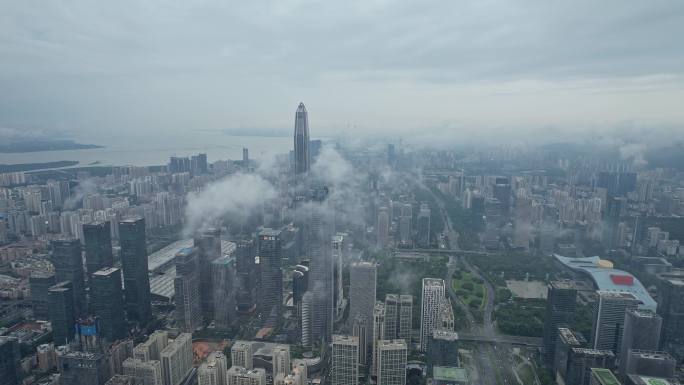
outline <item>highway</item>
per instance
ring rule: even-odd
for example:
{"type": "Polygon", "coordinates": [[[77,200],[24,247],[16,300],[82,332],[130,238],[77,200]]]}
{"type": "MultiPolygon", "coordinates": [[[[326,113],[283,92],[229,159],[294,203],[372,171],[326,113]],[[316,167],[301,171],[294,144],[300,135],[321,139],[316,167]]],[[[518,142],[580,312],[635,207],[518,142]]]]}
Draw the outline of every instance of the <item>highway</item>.
{"type": "Polygon", "coordinates": [[[536,346],[540,344],[539,339],[531,339],[523,337],[503,335],[496,330],[492,316],[495,304],[495,288],[481,273],[477,268],[469,264],[465,258],[459,258],[459,255],[472,254],[481,255],[490,253],[477,251],[471,252],[459,250],[457,243],[458,234],[454,231],[443,201],[437,196],[433,194],[440,207],[444,221],[444,231],[447,235],[449,240],[449,249],[429,250],[414,250],[418,252],[449,254],[449,259],[445,279],[448,294],[454,305],[459,307],[466,317],[469,324],[469,330],[461,331],[464,340],[469,340],[475,344],[473,355],[476,373],[473,373],[473,385],[528,385],[519,383],[517,377],[513,371],[517,364],[513,360],[512,345],[536,346]],[[478,324],[470,309],[455,293],[451,285],[451,278],[454,272],[459,267],[459,262],[472,274],[482,280],[486,294],[486,300],[483,312],[483,324],[478,324]]]}

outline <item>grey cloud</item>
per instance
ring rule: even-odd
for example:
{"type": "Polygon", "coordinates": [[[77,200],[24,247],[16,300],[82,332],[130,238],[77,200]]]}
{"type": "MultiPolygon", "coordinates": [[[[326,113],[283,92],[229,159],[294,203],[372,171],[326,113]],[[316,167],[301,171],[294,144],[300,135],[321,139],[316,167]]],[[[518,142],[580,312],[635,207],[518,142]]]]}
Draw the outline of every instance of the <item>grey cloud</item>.
{"type": "Polygon", "coordinates": [[[173,132],[191,127],[215,129],[230,127],[291,127],[291,107],[304,98],[321,132],[333,132],[342,127],[359,126],[355,133],[420,128],[449,133],[455,129],[440,128],[440,122],[459,120],[466,127],[486,127],[498,132],[500,126],[580,126],[582,116],[601,122],[602,128],[624,120],[644,119],[653,124],[682,124],[684,117],[674,111],[668,100],[682,97],[684,51],[676,38],[684,32],[684,3],[676,0],[634,1],[513,1],[495,0],[443,1],[349,1],[341,2],[283,1],[227,2],[212,0],[185,2],[140,1],[96,2],[82,0],[41,2],[3,2],[0,24],[0,125],[12,127],[42,127],[83,132],[102,130],[173,132]],[[672,81],[656,80],[667,75],[672,81]]]}

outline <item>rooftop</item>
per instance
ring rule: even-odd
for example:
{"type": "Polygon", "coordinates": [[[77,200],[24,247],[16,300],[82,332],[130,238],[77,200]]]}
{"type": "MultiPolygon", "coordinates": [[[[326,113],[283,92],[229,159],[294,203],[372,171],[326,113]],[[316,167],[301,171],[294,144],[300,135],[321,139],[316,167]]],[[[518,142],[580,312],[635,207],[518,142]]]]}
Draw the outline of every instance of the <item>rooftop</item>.
{"type": "Polygon", "coordinates": [[[650,295],[642,283],[631,274],[627,272],[610,267],[605,267],[606,263],[601,263],[601,259],[597,256],[581,258],[568,258],[554,253],[555,258],[564,265],[570,269],[583,272],[591,277],[597,289],[603,291],[625,292],[632,293],[635,297],[641,301],[640,308],[656,311],[657,303],[650,295]]]}
{"type": "Polygon", "coordinates": [[[433,378],[436,380],[443,380],[452,381],[467,382],[468,378],[466,369],[459,367],[449,367],[435,366],[433,369],[433,378]]]}
{"type": "Polygon", "coordinates": [[[614,375],[611,370],[603,368],[591,368],[592,376],[598,380],[600,385],[622,385],[619,381],[614,375]]]}

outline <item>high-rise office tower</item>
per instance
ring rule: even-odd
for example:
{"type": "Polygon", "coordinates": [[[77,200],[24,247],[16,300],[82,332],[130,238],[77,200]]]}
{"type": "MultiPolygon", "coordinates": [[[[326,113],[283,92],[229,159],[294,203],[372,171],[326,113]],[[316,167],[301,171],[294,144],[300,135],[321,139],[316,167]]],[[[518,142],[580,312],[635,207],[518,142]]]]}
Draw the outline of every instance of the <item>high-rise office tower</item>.
{"type": "Polygon", "coordinates": [[[396,340],[385,340],[379,341],[377,352],[378,357],[377,368],[377,385],[405,385],[406,381],[407,346],[404,340],[394,339],[396,340]]]}
{"type": "Polygon", "coordinates": [[[620,351],[619,358],[619,372],[623,379],[626,373],[627,359],[631,350],[641,350],[654,351],[658,350],[659,346],[662,323],[662,318],[652,311],[641,309],[630,309],[626,311],[620,351]]]}
{"type": "Polygon", "coordinates": [[[684,276],[680,275],[668,275],[664,274],[659,277],[658,292],[658,305],[657,312],[663,319],[662,325],[661,346],[675,355],[681,360],[684,356],[684,352],[682,348],[684,345],[684,276]]]}
{"type": "Polygon", "coordinates": [[[186,332],[191,332],[202,325],[202,315],[200,301],[200,288],[199,275],[198,252],[197,248],[184,248],[177,253],[174,260],[176,268],[176,275],[174,282],[175,295],[174,299],[176,310],[176,322],[179,328],[186,332]]]}
{"type": "Polygon", "coordinates": [[[253,350],[252,343],[248,341],[235,341],[231,348],[231,354],[232,366],[242,367],[248,369],[253,369],[253,350]]]}
{"type": "Polygon", "coordinates": [[[621,367],[624,360],[624,376],[633,375],[637,375],[657,377],[668,378],[674,378],[677,364],[676,360],[666,352],[631,349],[626,353],[626,357],[621,359],[621,367]]]}
{"type": "Polygon", "coordinates": [[[379,207],[376,225],[376,230],[377,248],[382,249],[388,246],[389,237],[390,219],[389,211],[387,207],[379,207]]]}
{"type": "Polygon", "coordinates": [[[451,367],[459,367],[458,352],[458,333],[453,331],[441,330],[434,330],[431,340],[428,357],[428,376],[433,375],[433,369],[436,366],[451,367]]]}
{"type": "Polygon", "coordinates": [[[625,292],[602,291],[597,291],[598,299],[595,304],[594,319],[592,329],[592,347],[597,350],[609,350],[613,352],[619,352],[625,318],[626,311],[632,309],[636,309],[640,303],[639,299],[635,297],[633,293],[625,292]]]}
{"type": "Polygon", "coordinates": [[[395,294],[387,294],[385,297],[385,315],[384,338],[382,339],[389,340],[397,339],[398,333],[399,305],[399,296],[395,294]]]}
{"type": "Polygon", "coordinates": [[[119,268],[107,267],[90,274],[90,286],[91,306],[93,314],[99,318],[99,327],[101,336],[110,342],[125,338],[127,326],[123,310],[124,306],[123,293],[121,285],[121,272],[119,268]]]}
{"type": "Polygon", "coordinates": [[[310,167],[309,137],[308,114],[303,103],[300,103],[295,114],[294,149],[294,169],[296,178],[306,177],[309,171],[310,167]]]}
{"type": "Polygon", "coordinates": [[[260,277],[260,298],[259,307],[265,324],[273,326],[277,324],[280,318],[283,298],[282,291],[281,250],[280,231],[266,228],[261,231],[258,238],[260,277]]]}
{"type": "Polygon", "coordinates": [[[313,307],[311,331],[312,342],[326,344],[330,342],[332,333],[334,317],[334,266],[332,256],[332,236],[334,232],[334,222],[331,213],[334,207],[327,201],[328,189],[324,186],[318,186],[311,189],[310,198],[313,203],[307,212],[309,220],[305,226],[308,230],[308,238],[307,245],[310,261],[309,290],[313,292],[313,307]]]}
{"type": "Polygon", "coordinates": [[[100,269],[113,266],[113,254],[111,240],[111,223],[108,221],[101,221],[83,225],[83,231],[85,247],[85,251],[87,272],[89,276],[100,269]]]}
{"type": "MultiPolygon", "coordinates": [[[[350,309],[349,316],[352,321],[358,316],[362,316],[369,320],[373,319],[376,295],[377,279],[377,267],[375,263],[369,262],[356,262],[351,264],[350,269],[350,294],[349,298],[350,304],[350,309]]],[[[370,324],[368,324],[366,334],[369,335],[371,334],[370,324]]],[[[371,348],[371,341],[367,341],[366,349],[371,348]]]]}
{"type": "Polygon", "coordinates": [[[345,255],[345,235],[338,233],[332,237],[332,258],[334,266],[334,294],[335,316],[339,317],[344,309],[343,276],[343,263],[345,255]]]}
{"type": "Polygon", "coordinates": [[[400,295],[399,300],[399,319],[398,338],[403,339],[406,341],[407,346],[410,346],[411,342],[412,325],[413,319],[412,315],[413,303],[413,297],[410,295],[400,295]]]}
{"type": "Polygon", "coordinates": [[[372,360],[371,373],[375,374],[377,371],[377,349],[379,342],[383,339],[384,335],[385,316],[385,312],[384,303],[380,302],[377,302],[374,307],[373,316],[373,327],[371,343],[372,360]]]}
{"type": "Polygon", "coordinates": [[[163,385],[163,379],[161,366],[161,362],[158,360],[151,360],[145,361],[135,358],[127,358],[123,364],[123,373],[128,376],[133,378],[140,383],[144,385],[163,385]]]}
{"type": "Polygon", "coordinates": [[[312,291],[308,291],[302,296],[301,309],[300,329],[302,345],[307,347],[311,347],[313,342],[312,339],[312,326],[313,322],[314,302],[314,295],[312,291]]]}
{"type": "Polygon", "coordinates": [[[568,359],[567,372],[564,382],[567,385],[590,385],[591,368],[603,368],[613,370],[615,367],[615,356],[613,352],[608,350],[599,350],[580,348],[571,348],[568,359]]]}
{"type": "Polygon", "coordinates": [[[123,220],[119,222],[119,232],[121,251],[121,262],[123,270],[124,280],[124,290],[126,310],[129,320],[135,320],[141,325],[146,325],[149,321],[151,317],[151,299],[148,270],[148,264],[146,244],[145,222],[143,218],[132,218],[123,220]]]}
{"type": "Polygon", "coordinates": [[[301,317],[301,307],[303,296],[307,292],[308,288],[309,268],[303,265],[296,265],[293,271],[292,275],[293,305],[295,309],[297,316],[301,317]]]}
{"type": "Polygon", "coordinates": [[[242,158],[243,166],[248,166],[249,164],[249,152],[248,148],[243,148],[242,151],[242,158]]]}
{"type": "Polygon", "coordinates": [[[83,265],[80,240],[76,239],[71,239],[67,240],[56,240],[51,242],[52,253],[51,254],[51,261],[55,269],[56,282],[70,281],[74,300],[73,304],[76,317],[86,316],[87,310],[83,265]]]}
{"type": "Polygon", "coordinates": [[[194,245],[197,249],[197,254],[199,269],[199,277],[200,291],[202,294],[200,301],[203,319],[208,322],[214,318],[213,312],[214,306],[212,284],[212,276],[211,269],[213,261],[221,256],[221,238],[220,229],[212,228],[203,231],[194,237],[194,245]]]}
{"type": "Polygon", "coordinates": [[[18,340],[11,337],[0,336],[0,378],[3,382],[3,384],[10,385],[19,385],[19,375],[20,349],[18,340]]]}
{"type": "Polygon", "coordinates": [[[422,279],[422,299],[421,322],[421,330],[420,345],[421,351],[427,352],[429,347],[429,342],[435,327],[438,321],[440,311],[440,304],[445,296],[445,288],[443,279],[429,278],[422,279]]]}
{"type": "Polygon", "coordinates": [[[48,290],[49,306],[49,319],[52,325],[53,335],[53,339],[57,345],[62,345],[74,339],[74,325],[76,318],[74,306],[74,297],[71,281],[63,281],[53,286],[48,290]]]}
{"type": "Polygon", "coordinates": [[[358,384],[358,356],[359,342],[357,337],[350,336],[334,335],[332,342],[332,369],[331,371],[332,385],[354,385],[358,384]]]}
{"type": "Polygon", "coordinates": [[[215,351],[208,356],[205,362],[201,364],[198,370],[198,385],[228,385],[227,374],[228,367],[227,364],[227,358],[222,352],[215,351]]]}
{"type": "Polygon", "coordinates": [[[367,334],[369,329],[368,325],[368,321],[366,317],[360,315],[354,318],[352,329],[352,334],[354,337],[358,337],[359,343],[359,365],[368,365],[368,357],[369,349],[367,348],[369,344],[369,335],[367,334]]]}
{"type": "Polygon", "coordinates": [[[585,348],[587,343],[586,339],[581,334],[573,332],[571,329],[563,327],[558,327],[558,336],[554,356],[554,362],[552,372],[552,377],[555,378],[565,379],[567,376],[568,366],[568,362],[571,350],[574,348],[585,348]]]}
{"type": "Polygon", "coordinates": [[[546,313],[543,332],[543,340],[544,358],[547,366],[551,366],[554,361],[554,356],[559,327],[572,325],[576,308],[576,299],[577,291],[571,281],[553,281],[548,284],[547,293],[547,298],[546,313]]]}
{"type": "Polygon", "coordinates": [[[235,271],[235,258],[230,256],[222,256],[214,260],[211,264],[212,290],[214,300],[213,303],[213,315],[215,323],[215,327],[219,329],[227,329],[237,320],[236,308],[237,310],[236,295],[237,281],[235,271]]]}
{"type": "Polygon", "coordinates": [[[431,212],[427,204],[421,204],[421,206],[417,218],[417,228],[418,246],[425,248],[430,245],[431,228],[430,224],[430,220],[431,212]]]}
{"type": "Polygon", "coordinates": [[[103,385],[110,377],[108,365],[105,355],[97,352],[93,352],[71,351],[68,349],[57,351],[57,358],[59,373],[59,385],[103,385]]]}
{"type": "Polygon", "coordinates": [[[239,313],[244,314],[249,313],[255,309],[257,297],[258,277],[255,261],[256,253],[256,248],[254,240],[249,239],[237,241],[236,258],[236,267],[238,283],[237,298],[237,309],[239,313]]]}
{"type": "Polygon", "coordinates": [[[56,284],[56,278],[53,272],[40,271],[36,271],[31,274],[29,281],[31,298],[31,304],[34,318],[40,320],[48,320],[49,316],[49,302],[48,289],[56,284]]]}
{"type": "Polygon", "coordinates": [[[266,385],[266,374],[265,370],[261,368],[253,369],[247,369],[240,367],[234,366],[229,369],[227,373],[228,385],[266,385]]]}
{"type": "Polygon", "coordinates": [[[284,376],[290,373],[291,369],[290,356],[290,350],[289,345],[276,345],[272,350],[272,373],[273,377],[280,375],[284,376]]]}
{"type": "Polygon", "coordinates": [[[193,365],[192,334],[187,333],[182,333],[174,340],[160,353],[161,359],[162,376],[164,385],[180,385],[192,369],[193,365]]]}

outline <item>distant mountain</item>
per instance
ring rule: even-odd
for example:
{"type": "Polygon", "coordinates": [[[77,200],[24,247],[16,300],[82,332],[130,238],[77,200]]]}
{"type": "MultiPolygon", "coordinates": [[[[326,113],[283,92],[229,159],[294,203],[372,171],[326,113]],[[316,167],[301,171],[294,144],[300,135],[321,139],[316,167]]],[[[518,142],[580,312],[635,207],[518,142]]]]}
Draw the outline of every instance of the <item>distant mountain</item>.
{"type": "Polygon", "coordinates": [[[89,144],[83,144],[77,143],[71,140],[60,140],[38,139],[34,140],[26,139],[9,142],[0,144],[0,153],[17,153],[38,152],[51,151],[74,150],[100,148],[104,147],[102,146],[89,144]]]}

